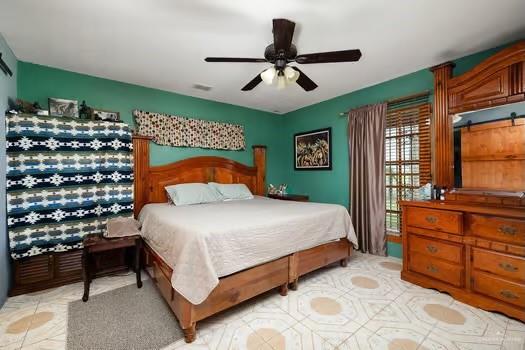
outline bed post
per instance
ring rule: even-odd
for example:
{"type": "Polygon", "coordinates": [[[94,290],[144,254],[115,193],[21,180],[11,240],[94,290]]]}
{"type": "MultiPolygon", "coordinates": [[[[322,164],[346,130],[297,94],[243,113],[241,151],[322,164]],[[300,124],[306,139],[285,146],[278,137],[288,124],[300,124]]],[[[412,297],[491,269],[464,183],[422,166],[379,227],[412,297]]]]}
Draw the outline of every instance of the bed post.
{"type": "Polygon", "coordinates": [[[133,153],[134,175],[134,216],[137,217],[140,211],[147,201],[147,178],[149,171],[149,142],[151,137],[137,135],[133,135],[133,153]]]}
{"type": "Polygon", "coordinates": [[[255,194],[263,196],[265,193],[265,188],[266,160],[266,145],[252,145],[253,153],[254,165],[257,169],[257,172],[255,194]]]}

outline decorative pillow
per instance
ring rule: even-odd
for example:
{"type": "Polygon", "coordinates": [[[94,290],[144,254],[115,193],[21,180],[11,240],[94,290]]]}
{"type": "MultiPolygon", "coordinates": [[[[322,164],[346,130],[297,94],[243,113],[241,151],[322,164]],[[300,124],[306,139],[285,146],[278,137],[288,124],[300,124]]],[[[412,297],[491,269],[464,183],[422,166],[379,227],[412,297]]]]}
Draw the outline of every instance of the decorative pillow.
{"type": "Polygon", "coordinates": [[[208,183],[208,185],[216,190],[222,196],[224,200],[236,200],[253,199],[254,197],[247,186],[244,184],[223,184],[212,182],[208,183]]]}
{"type": "Polygon", "coordinates": [[[169,197],[174,204],[178,206],[187,205],[207,203],[215,202],[223,200],[222,195],[213,188],[203,183],[187,183],[185,184],[180,184],[165,187],[169,197]]]}

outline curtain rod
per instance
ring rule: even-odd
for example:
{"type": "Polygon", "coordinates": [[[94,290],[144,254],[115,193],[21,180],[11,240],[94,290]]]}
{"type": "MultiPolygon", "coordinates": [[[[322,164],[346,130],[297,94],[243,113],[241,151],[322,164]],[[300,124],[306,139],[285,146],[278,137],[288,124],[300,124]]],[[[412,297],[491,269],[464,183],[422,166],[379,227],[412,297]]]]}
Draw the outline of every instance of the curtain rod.
{"type": "MultiPolygon", "coordinates": [[[[386,101],[387,104],[395,104],[406,101],[423,97],[431,95],[429,90],[425,90],[425,91],[418,93],[401,97],[399,98],[391,99],[386,101]]],[[[351,110],[347,110],[349,111],[341,112],[340,111],[339,116],[347,116],[348,114],[351,110]]],[[[351,109],[356,109],[360,107],[355,107],[357,108],[353,108],[351,109]]]]}

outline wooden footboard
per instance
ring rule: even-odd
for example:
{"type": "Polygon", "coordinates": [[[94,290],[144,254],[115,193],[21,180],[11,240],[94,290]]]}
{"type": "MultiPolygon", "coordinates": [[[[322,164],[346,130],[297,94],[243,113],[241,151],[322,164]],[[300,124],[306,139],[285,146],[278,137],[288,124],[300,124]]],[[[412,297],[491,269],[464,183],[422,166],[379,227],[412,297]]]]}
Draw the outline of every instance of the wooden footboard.
{"type": "Polygon", "coordinates": [[[143,261],[147,272],[176,316],[184,333],[186,342],[191,342],[196,338],[195,328],[197,322],[221,311],[229,308],[272,289],[277,287],[282,296],[287,294],[289,282],[296,289],[298,277],[339,260],[344,267],[352,249],[351,243],[344,239],[336,242],[332,242],[313,248],[297,252],[288,256],[221,278],[217,286],[203,303],[195,306],[173,289],[171,283],[172,270],[145,242],[144,247],[143,261]]]}
{"type": "Polygon", "coordinates": [[[299,277],[313,271],[338,261],[340,262],[341,266],[345,267],[352,251],[352,244],[346,239],[341,239],[341,240],[324,244],[316,247],[300,251],[293,254],[290,257],[289,281],[291,290],[296,290],[299,277]]]}

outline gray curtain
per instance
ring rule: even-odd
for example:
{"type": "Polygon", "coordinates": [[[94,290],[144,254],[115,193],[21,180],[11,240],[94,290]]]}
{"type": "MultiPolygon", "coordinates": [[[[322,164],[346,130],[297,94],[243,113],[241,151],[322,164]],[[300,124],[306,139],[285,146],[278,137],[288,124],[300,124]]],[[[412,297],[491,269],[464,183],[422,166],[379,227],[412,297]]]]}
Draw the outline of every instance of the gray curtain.
{"type": "Polygon", "coordinates": [[[385,131],[387,104],[383,103],[375,105],[365,106],[349,112],[348,122],[350,173],[350,199],[351,215],[361,251],[377,255],[386,256],[385,203],[385,131]]]}

